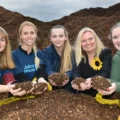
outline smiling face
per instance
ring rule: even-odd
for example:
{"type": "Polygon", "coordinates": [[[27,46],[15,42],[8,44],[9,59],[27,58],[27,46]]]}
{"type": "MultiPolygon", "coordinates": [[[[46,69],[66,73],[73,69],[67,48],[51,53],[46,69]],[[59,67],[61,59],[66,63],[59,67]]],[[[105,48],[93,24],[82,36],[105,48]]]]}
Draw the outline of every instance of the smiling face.
{"type": "Polygon", "coordinates": [[[67,39],[67,37],[65,35],[64,29],[60,28],[54,28],[53,30],[52,28],[50,39],[52,43],[53,43],[56,48],[62,48],[63,47],[65,42],[67,39]]]}
{"type": "Polygon", "coordinates": [[[84,33],[82,37],[81,46],[83,50],[87,53],[94,52],[96,49],[96,45],[97,47],[96,42],[94,35],[90,32],[88,31],[84,33]]]}
{"type": "Polygon", "coordinates": [[[21,32],[20,37],[22,41],[22,45],[27,46],[25,47],[32,46],[33,46],[34,42],[35,43],[37,35],[35,30],[33,26],[29,26],[27,25],[23,27],[21,32]]]}
{"type": "Polygon", "coordinates": [[[4,37],[3,38],[1,34],[0,36],[0,52],[3,52],[6,46],[6,41],[4,37]]]}
{"type": "Polygon", "coordinates": [[[114,45],[116,49],[120,51],[120,27],[116,27],[118,28],[114,28],[112,32],[112,40],[114,45]]]}

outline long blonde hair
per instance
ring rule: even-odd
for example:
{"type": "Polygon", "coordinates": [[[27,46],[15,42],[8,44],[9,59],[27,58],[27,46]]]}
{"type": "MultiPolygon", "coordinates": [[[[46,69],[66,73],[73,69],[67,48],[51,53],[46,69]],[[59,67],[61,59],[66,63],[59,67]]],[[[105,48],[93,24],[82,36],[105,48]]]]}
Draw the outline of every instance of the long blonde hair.
{"type": "Polygon", "coordinates": [[[2,39],[5,39],[6,44],[5,49],[1,52],[0,53],[0,69],[11,69],[15,68],[15,65],[12,58],[11,52],[11,48],[8,36],[8,34],[5,29],[4,30],[1,26],[0,28],[0,35],[2,39]]]}
{"type": "Polygon", "coordinates": [[[96,57],[99,57],[100,53],[105,47],[98,36],[95,32],[95,31],[90,28],[86,27],[81,30],[80,31],[77,37],[75,44],[75,52],[76,64],[79,65],[80,61],[81,63],[82,57],[86,63],[86,60],[85,53],[82,49],[81,44],[82,38],[84,33],[89,32],[90,32],[94,35],[96,42],[97,46],[96,44],[97,48],[96,46],[96,57]]]}
{"type": "MultiPolygon", "coordinates": [[[[19,32],[19,37],[21,34],[22,30],[24,26],[31,26],[35,29],[36,35],[37,33],[37,29],[35,25],[31,22],[30,21],[26,21],[24,22],[20,25],[19,32]]],[[[40,60],[37,56],[37,48],[35,43],[34,42],[33,48],[35,55],[35,64],[37,68],[41,67],[39,66],[40,64],[40,60]]],[[[23,42],[21,38],[19,38],[19,43],[22,44],[23,42]]],[[[35,38],[38,39],[38,38],[39,37],[35,38]]]]}
{"type": "Polygon", "coordinates": [[[64,47],[62,53],[61,60],[60,73],[63,73],[72,69],[72,64],[71,60],[72,48],[69,42],[68,33],[66,29],[62,26],[61,25],[57,25],[53,27],[50,31],[49,37],[50,37],[53,29],[59,28],[64,30],[64,33],[67,39],[64,44],[64,47]]]}

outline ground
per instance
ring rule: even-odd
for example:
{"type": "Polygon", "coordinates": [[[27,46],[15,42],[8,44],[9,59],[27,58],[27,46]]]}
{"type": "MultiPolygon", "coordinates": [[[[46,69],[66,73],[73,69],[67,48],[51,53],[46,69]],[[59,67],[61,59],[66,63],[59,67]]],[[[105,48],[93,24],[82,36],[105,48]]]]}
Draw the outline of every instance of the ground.
{"type": "Polygon", "coordinates": [[[12,102],[6,105],[1,106],[0,109],[0,113],[1,117],[0,120],[117,120],[117,119],[120,114],[120,107],[116,105],[103,105],[97,102],[93,97],[81,94],[74,94],[62,89],[56,89],[58,90],[51,91],[47,91],[43,94],[33,99],[19,100],[21,101],[12,102]]]}
{"type": "MultiPolygon", "coordinates": [[[[113,106],[99,104],[95,99],[89,96],[78,94],[73,94],[68,92],[64,90],[58,90],[50,92],[46,92],[38,97],[33,99],[28,99],[26,100],[13,102],[9,104],[1,106],[0,109],[0,116],[1,114],[0,120],[117,120],[118,116],[119,114],[120,116],[120,108],[116,105],[111,105],[113,106]]],[[[114,24],[120,20],[120,3],[115,5],[108,8],[103,9],[101,8],[95,8],[85,9],[64,17],[58,20],[56,20],[49,22],[42,22],[30,17],[26,17],[18,13],[7,10],[2,7],[0,7],[0,15],[2,16],[0,20],[0,26],[2,26],[8,32],[12,49],[15,49],[18,45],[18,39],[19,27],[22,22],[26,20],[32,22],[37,26],[38,30],[38,37],[39,39],[37,44],[38,48],[42,49],[46,47],[46,46],[50,44],[50,41],[48,36],[51,28],[55,25],[59,24],[65,26],[69,34],[69,37],[71,44],[74,44],[74,40],[75,41],[79,31],[84,27],[89,27],[95,30],[95,31],[105,45],[105,46],[111,48],[114,55],[116,51],[112,43],[108,38],[109,33],[110,29],[114,24]]],[[[0,98],[5,95],[0,94],[0,98]]],[[[120,95],[116,98],[120,99],[120,95]]]]}

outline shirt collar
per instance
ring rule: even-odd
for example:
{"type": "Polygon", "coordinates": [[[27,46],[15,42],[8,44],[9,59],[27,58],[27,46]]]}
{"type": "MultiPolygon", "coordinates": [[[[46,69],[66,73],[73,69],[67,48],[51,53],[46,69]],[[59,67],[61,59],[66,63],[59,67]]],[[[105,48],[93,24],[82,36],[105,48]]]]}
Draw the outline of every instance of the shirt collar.
{"type": "Polygon", "coordinates": [[[32,51],[28,54],[26,50],[23,50],[21,45],[17,48],[21,49],[19,50],[28,55],[34,54],[32,53],[34,52],[32,48],[32,51]]]}

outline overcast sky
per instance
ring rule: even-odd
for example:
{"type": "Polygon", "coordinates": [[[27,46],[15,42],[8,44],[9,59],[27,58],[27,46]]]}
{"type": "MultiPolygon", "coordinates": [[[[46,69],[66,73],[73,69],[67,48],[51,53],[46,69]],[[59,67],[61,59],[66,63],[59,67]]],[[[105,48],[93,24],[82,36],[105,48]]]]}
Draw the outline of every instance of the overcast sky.
{"type": "Polygon", "coordinates": [[[111,6],[120,2],[120,0],[0,0],[0,6],[2,6],[6,9],[23,14],[25,16],[27,16],[38,19],[38,20],[46,22],[46,21],[50,21],[62,18],[63,16],[67,16],[71,14],[72,13],[77,12],[79,10],[86,8],[90,8],[90,7],[94,8],[98,7],[107,8],[110,6],[111,6]]]}

